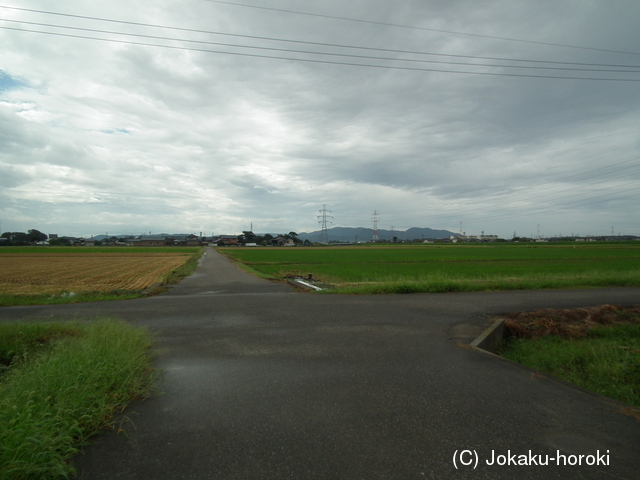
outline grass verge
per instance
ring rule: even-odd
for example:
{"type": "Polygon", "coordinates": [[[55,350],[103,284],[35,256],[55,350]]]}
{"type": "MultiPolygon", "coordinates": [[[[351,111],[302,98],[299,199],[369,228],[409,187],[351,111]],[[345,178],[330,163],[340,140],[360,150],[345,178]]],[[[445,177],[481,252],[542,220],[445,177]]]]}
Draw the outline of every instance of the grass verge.
{"type": "Polygon", "coordinates": [[[640,409],[640,307],[605,306],[594,308],[559,310],[546,309],[534,312],[506,315],[505,326],[506,343],[498,354],[539,371],[636,407],[640,409]]]}
{"type": "Polygon", "coordinates": [[[180,282],[184,278],[190,275],[198,268],[199,260],[204,252],[204,248],[199,248],[197,252],[189,257],[187,261],[179,267],[167,274],[163,279],[162,283],[163,285],[170,284],[175,284],[180,282]]]}
{"type": "Polygon", "coordinates": [[[118,300],[140,298],[145,295],[139,291],[118,290],[109,292],[92,292],[64,293],[60,295],[43,294],[29,295],[18,295],[0,294],[0,306],[42,305],[53,304],[61,304],[100,301],[118,300]]]}
{"type": "Polygon", "coordinates": [[[0,413],[0,480],[50,479],[67,478],[75,472],[70,460],[91,435],[112,425],[116,414],[120,413],[131,400],[149,395],[156,376],[152,367],[151,338],[147,331],[118,320],[103,318],[90,323],[13,323],[0,325],[0,413]]]}
{"type": "Polygon", "coordinates": [[[332,282],[336,287],[335,293],[356,294],[390,294],[413,293],[439,293],[485,291],[532,290],[573,288],[592,288],[637,286],[639,282],[638,274],[634,274],[632,279],[628,279],[626,275],[619,275],[606,278],[602,275],[579,277],[559,277],[531,276],[523,275],[519,278],[454,278],[448,275],[434,275],[427,280],[386,281],[352,285],[344,283],[332,282]]]}

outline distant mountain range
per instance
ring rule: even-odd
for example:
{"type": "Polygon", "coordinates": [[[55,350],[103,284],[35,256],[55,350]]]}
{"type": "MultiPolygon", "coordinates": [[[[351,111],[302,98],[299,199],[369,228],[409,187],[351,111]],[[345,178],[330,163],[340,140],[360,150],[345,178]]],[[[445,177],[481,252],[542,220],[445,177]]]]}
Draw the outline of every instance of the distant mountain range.
{"type": "MultiPolygon", "coordinates": [[[[412,227],[404,231],[378,229],[378,240],[392,240],[394,236],[399,240],[430,239],[442,239],[460,235],[460,234],[445,230],[436,230],[429,228],[412,227]]],[[[367,242],[372,240],[373,234],[373,229],[369,228],[355,227],[334,227],[327,230],[330,241],[345,242],[349,242],[353,243],[362,241],[367,242]]],[[[303,232],[298,234],[298,238],[312,242],[316,242],[320,241],[321,231],[316,231],[312,232],[303,232]]]]}
{"type": "MultiPolygon", "coordinates": [[[[392,240],[394,236],[399,240],[430,239],[442,239],[460,235],[459,233],[455,233],[447,230],[436,230],[429,228],[424,228],[414,227],[404,231],[379,229],[378,234],[379,240],[392,240]]],[[[329,240],[336,242],[368,242],[372,240],[373,234],[373,229],[369,228],[355,227],[335,227],[327,230],[329,235],[329,240]]],[[[312,232],[303,232],[298,234],[298,238],[312,242],[316,242],[320,241],[321,230],[312,232]]],[[[98,241],[115,236],[117,238],[138,236],[141,234],[133,235],[116,234],[108,235],[94,235],[92,239],[98,241]]],[[[171,236],[179,237],[188,235],[186,234],[172,234],[171,236]]],[[[154,236],[161,235],[167,236],[170,234],[154,234],[154,236]]],[[[274,237],[280,235],[276,233],[271,233],[274,237]]]]}
{"type": "MultiPolygon", "coordinates": [[[[102,241],[108,238],[114,237],[118,239],[123,238],[133,238],[141,236],[141,234],[112,234],[106,235],[104,234],[91,236],[88,238],[98,241],[102,241]]],[[[159,233],[161,234],[145,235],[142,236],[151,236],[155,237],[158,236],[162,236],[169,237],[167,236],[178,237],[185,237],[191,234],[175,234],[159,233]]]]}

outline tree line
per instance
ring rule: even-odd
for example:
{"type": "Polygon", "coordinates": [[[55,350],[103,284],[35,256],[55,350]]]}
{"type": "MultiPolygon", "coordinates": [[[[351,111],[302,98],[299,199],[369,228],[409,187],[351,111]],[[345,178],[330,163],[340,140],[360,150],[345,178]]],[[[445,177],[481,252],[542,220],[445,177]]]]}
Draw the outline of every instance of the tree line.
{"type": "Polygon", "coordinates": [[[257,235],[250,231],[243,231],[242,235],[238,235],[238,243],[243,244],[250,243],[260,245],[272,245],[274,240],[278,238],[282,238],[286,240],[290,240],[297,244],[304,243],[298,237],[297,233],[292,231],[287,234],[283,234],[276,237],[270,234],[261,235],[257,235]]]}
{"type": "Polygon", "coordinates": [[[0,237],[7,240],[0,242],[0,245],[15,246],[28,245],[46,241],[49,236],[35,229],[31,229],[27,232],[4,232],[0,237]]]}

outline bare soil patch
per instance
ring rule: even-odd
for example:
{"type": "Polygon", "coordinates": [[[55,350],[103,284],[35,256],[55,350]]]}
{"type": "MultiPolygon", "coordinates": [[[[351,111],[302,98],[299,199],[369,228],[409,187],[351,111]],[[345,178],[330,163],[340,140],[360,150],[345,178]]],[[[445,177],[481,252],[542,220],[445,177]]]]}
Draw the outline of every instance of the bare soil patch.
{"type": "Polygon", "coordinates": [[[502,316],[505,320],[504,326],[505,332],[505,337],[526,338],[539,338],[554,335],[564,338],[581,338],[585,336],[587,331],[593,327],[614,325],[625,323],[640,324],[640,306],[631,306],[603,305],[604,306],[573,309],[543,309],[530,312],[520,312],[510,313],[502,316]]]}

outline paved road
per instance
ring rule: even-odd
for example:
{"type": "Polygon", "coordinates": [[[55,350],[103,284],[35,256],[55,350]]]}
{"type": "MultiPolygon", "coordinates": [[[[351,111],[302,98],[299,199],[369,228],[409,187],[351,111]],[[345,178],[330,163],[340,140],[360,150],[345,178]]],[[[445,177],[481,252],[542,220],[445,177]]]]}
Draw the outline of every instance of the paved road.
{"type": "Polygon", "coordinates": [[[159,395],[130,405],[128,436],[111,432],[99,436],[76,461],[80,479],[141,479],[510,479],[514,478],[637,479],[640,471],[640,421],[619,412],[619,405],[604,398],[537,375],[499,359],[457,345],[469,341],[487,325],[492,314],[545,307],[564,308],[612,303],[640,304],[640,288],[613,289],[378,296],[315,295],[295,293],[288,286],[259,280],[243,272],[209,248],[197,273],[163,295],[141,300],[0,309],[0,321],[24,317],[37,319],[69,316],[118,315],[133,323],[147,325],[158,333],[159,365],[165,372],[159,395]],[[557,466],[552,459],[547,466],[488,465],[492,455],[524,454],[556,456],[558,450],[572,462],[572,455],[600,455],[600,465],[583,465],[597,457],[582,457],[583,466],[557,466]],[[478,468],[453,465],[454,452],[466,449],[478,452],[478,468]]]}

